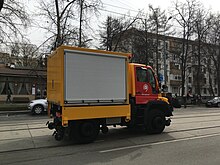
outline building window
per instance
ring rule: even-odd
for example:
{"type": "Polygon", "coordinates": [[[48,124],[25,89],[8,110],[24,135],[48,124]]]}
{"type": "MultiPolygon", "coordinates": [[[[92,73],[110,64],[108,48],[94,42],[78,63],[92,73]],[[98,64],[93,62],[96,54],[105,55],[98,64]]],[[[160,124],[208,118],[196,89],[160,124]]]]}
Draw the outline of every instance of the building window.
{"type": "Polygon", "coordinates": [[[188,56],[187,62],[191,63],[192,59],[191,55],[189,58],[188,56]]]}
{"type": "Polygon", "coordinates": [[[172,93],[176,94],[179,93],[178,88],[179,87],[172,87],[172,93]]]}
{"type": "Polygon", "coordinates": [[[165,42],[165,49],[168,50],[168,42],[165,42]]]}
{"type": "Polygon", "coordinates": [[[203,79],[204,83],[205,85],[206,83],[206,78],[203,79]]]}
{"type": "Polygon", "coordinates": [[[160,43],[163,42],[159,40],[158,42],[158,46],[160,49],[162,44],[160,43]]]}
{"type": "Polygon", "coordinates": [[[180,69],[180,65],[179,64],[175,64],[175,68],[178,69],[180,69]]]}
{"type": "Polygon", "coordinates": [[[192,77],[188,77],[189,80],[187,81],[190,83],[192,83],[192,77]]]}
{"type": "Polygon", "coordinates": [[[176,55],[174,53],[173,58],[174,62],[176,59],[176,55]]]}
{"type": "Polygon", "coordinates": [[[191,67],[188,68],[189,73],[191,73],[191,67]]]}
{"type": "Polygon", "coordinates": [[[175,75],[174,78],[176,80],[181,80],[181,76],[179,75],[175,75]]]}
{"type": "Polygon", "coordinates": [[[160,61],[163,57],[163,56],[162,52],[158,52],[158,57],[160,61]]]}
{"type": "Polygon", "coordinates": [[[204,88],[204,94],[207,94],[207,90],[208,89],[204,88]]]}

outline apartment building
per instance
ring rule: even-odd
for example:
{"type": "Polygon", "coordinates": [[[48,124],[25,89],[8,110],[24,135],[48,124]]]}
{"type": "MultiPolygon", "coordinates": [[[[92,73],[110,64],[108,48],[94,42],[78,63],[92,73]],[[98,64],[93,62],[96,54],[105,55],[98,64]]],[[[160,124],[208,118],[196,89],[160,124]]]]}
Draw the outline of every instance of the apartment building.
{"type": "MultiPolygon", "coordinates": [[[[153,66],[154,70],[158,73],[162,85],[165,84],[168,86],[168,92],[182,96],[182,39],[180,38],[161,35],[157,35],[152,33],[145,34],[146,32],[142,31],[132,28],[125,33],[121,39],[120,43],[117,43],[117,51],[130,52],[134,55],[133,62],[141,63],[153,66]],[[142,38],[146,36],[149,38],[142,38]],[[148,59],[146,61],[146,55],[148,59]],[[158,66],[155,65],[158,63],[158,66]],[[155,42],[158,41],[158,43],[155,42]]],[[[189,45],[187,55],[185,68],[184,87],[184,95],[190,90],[192,94],[197,95],[199,90],[201,96],[210,96],[217,95],[218,89],[217,91],[216,75],[212,67],[213,63],[208,52],[208,48],[209,44],[203,43],[202,48],[200,51],[200,66],[197,58],[198,54],[198,50],[197,41],[189,41],[189,45]],[[213,71],[210,70],[210,65],[213,71]]],[[[212,47],[212,49],[216,49],[216,47],[212,47]]]]}

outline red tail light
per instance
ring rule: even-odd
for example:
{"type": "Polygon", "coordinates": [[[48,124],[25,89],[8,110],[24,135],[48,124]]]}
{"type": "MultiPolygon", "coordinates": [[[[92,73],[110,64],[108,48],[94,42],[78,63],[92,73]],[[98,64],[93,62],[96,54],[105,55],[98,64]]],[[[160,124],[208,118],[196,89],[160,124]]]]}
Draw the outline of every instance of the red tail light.
{"type": "Polygon", "coordinates": [[[60,112],[56,112],[56,117],[60,117],[59,118],[61,117],[61,113],[60,112]]]}

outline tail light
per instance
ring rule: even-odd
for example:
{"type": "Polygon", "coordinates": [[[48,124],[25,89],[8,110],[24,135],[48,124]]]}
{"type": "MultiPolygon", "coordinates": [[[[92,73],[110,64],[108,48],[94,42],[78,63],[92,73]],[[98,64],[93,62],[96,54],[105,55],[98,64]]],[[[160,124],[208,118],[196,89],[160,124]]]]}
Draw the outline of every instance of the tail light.
{"type": "Polygon", "coordinates": [[[61,113],[62,112],[56,112],[56,117],[60,118],[62,116],[61,113]]]}

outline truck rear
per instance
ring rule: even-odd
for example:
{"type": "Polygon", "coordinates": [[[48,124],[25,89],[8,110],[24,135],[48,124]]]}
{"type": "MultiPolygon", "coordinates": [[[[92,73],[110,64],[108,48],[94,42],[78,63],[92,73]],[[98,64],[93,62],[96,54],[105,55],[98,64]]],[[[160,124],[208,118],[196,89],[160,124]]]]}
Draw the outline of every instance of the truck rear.
{"type": "Polygon", "coordinates": [[[108,126],[111,125],[115,126],[118,125],[134,127],[138,125],[144,126],[149,133],[159,133],[163,131],[165,125],[169,125],[170,119],[165,119],[173,114],[171,109],[166,99],[160,97],[159,91],[157,87],[157,80],[153,74],[155,89],[151,88],[152,84],[141,82],[137,87],[137,77],[135,69],[139,67],[145,70],[153,70],[151,68],[136,64],[129,64],[129,54],[73,47],[65,46],[61,46],[48,58],[47,81],[47,96],[49,104],[48,113],[53,119],[53,122],[48,123],[48,128],[55,129],[54,133],[56,140],[61,140],[66,135],[73,139],[78,143],[89,143],[94,141],[99,133],[100,129],[104,133],[108,132],[108,126]],[[148,116],[151,114],[149,109],[164,109],[159,112],[160,119],[154,121],[148,116]],[[149,129],[149,120],[157,124],[160,129],[155,132],[149,129]],[[139,87],[144,89],[148,88],[148,93],[142,93],[136,89],[139,87]],[[138,122],[138,115],[143,117],[143,122],[138,122]],[[153,90],[157,90],[154,94],[149,97],[149,92],[153,94],[153,90]],[[162,117],[160,116],[162,112],[162,117]]]}

